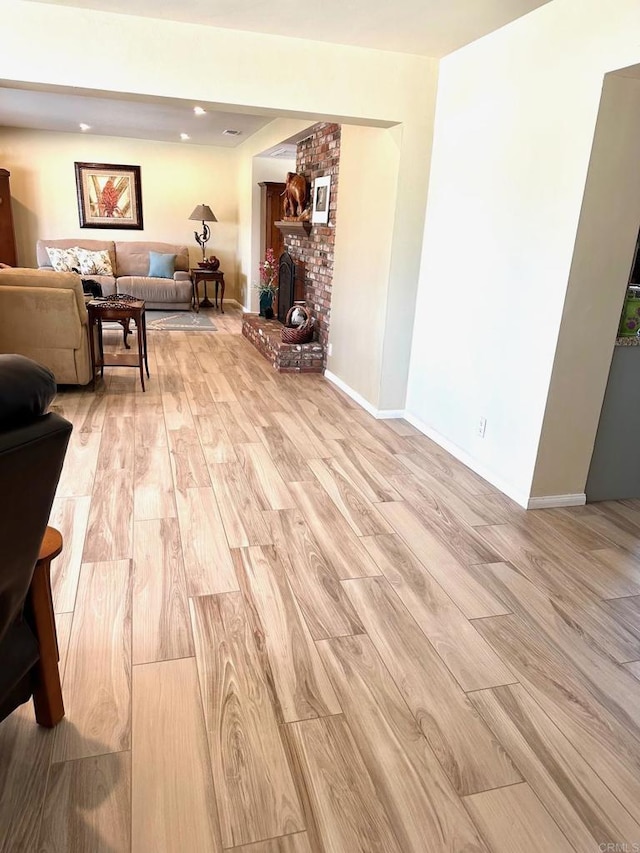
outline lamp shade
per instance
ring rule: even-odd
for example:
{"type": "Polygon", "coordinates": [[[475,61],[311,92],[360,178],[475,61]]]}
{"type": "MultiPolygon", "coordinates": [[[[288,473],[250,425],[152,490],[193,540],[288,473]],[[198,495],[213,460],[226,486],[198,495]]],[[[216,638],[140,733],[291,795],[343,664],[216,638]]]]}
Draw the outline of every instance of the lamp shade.
{"type": "Polygon", "coordinates": [[[216,217],[209,206],[204,204],[196,206],[188,220],[192,220],[204,222],[216,222],[218,221],[216,217]]]}

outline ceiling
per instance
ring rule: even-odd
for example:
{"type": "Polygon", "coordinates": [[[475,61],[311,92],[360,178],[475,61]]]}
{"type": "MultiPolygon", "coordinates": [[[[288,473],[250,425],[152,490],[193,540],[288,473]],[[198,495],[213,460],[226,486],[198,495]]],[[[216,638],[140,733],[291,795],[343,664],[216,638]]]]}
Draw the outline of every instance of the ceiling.
{"type": "MultiPolygon", "coordinates": [[[[302,14],[299,0],[138,0],[24,0],[33,2],[141,16],[358,46],[440,57],[543,5],[551,0],[394,0],[322,0],[322,14],[302,14]]],[[[273,119],[275,115],[222,111],[217,105],[156,97],[146,97],[51,86],[33,86],[0,80],[0,126],[78,133],[80,122],[89,125],[88,134],[228,147],[235,147],[273,119]],[[226,129],[239,130],[240,134],[232,136],[222,133],[226,129]],[[195,105],[207,111],[199,116],[194,114],[195,105]],[[181,140],[180,133],[188,135],[189,139],[181,140]]],[[[271,156],[291,156],[288,152],[264,152],[271,156]]]]}
{"type": "Polygon", "coordinates": [[[348,45],[440,57],[499,28],[549,1],[545,0],[394,0],[325,0],[313,7],[305,6],[298,0],[164,0],[43,0],[51,4],[198,24],[202,25],[308,39],[348,45]]]}
{"type": "Polygon", "coordinates": [[[0,84],[0,126],[80,133],[80,122],[90,126],[88,134],[148,139],[159,141],[234,147],[272,120],[271,116],[224,112],[209,104],[153,97],[135,99],[128,97],[79,95],[70,90],[61,91],[42,87],[38,90],[4,87],[0,84]],[[194,114],[194,105],[206,110],[204,115],[194,114]],[[224,130],[238,130],[240,135],[225,135],[224,130]],[[181,140],[180,133],[187,133],[189,140],[181,140]]]}

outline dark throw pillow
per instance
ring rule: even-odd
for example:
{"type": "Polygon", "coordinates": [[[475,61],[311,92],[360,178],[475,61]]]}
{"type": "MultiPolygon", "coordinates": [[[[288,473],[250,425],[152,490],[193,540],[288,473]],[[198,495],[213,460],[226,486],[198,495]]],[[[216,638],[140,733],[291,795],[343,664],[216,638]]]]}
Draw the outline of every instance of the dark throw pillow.
{"type": "Polygon", "coordinates": [[[24,356],[12,354],[1,354],[0,359],[0,428],[14,427],[45,413],[56,394],[56,383],[54,375],[49,369],[24,356]]]}

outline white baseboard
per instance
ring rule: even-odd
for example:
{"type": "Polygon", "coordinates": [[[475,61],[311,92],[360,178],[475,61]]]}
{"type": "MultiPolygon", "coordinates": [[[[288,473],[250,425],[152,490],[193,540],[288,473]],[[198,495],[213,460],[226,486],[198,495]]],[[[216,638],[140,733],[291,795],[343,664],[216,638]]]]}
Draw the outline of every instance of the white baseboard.
{"type": "Polygon", "coordinates": [[[376,419],[394,419],[403,418],[405,414],[404,410],[380,410],[375,407],[361,395],[344,382],[344,381],[330,371],[325,369],[324,376],[339,388],[376,419]]]}
{"type": "Polygon", "coordinates": [[[511,484],[505,481],[489,469],[479,463],[465,451],[460,448],[451,441],[410,413],[405,411],[404,417],[407,421],[449,453],[488,482],[493,485],[525,509],[529,508],[528,505],[529,497],[511,484]]]}
{"type": "Polygon", "coordinates": [[[325,370],[324,376],[339,388],[376,419],[396,419],[403,418],[425,435],[477,474],[509,497],[525,509],[537,509],[558,507],[581,506],[586,503],[586,493],[553,495],[537,497],[531,497],[498,476],[491,470],[480,464],[466,452],[406,410],[379,410],[362,396],[329,370],[325,370]]]}
{"type": "Polygon", "coordinates": [[[581,506],[586,504],[586,493],[577,493],[575,494],[569,494],[553,495],[537,497],[530,497],[526,508],[533,509],[552,508],[576,506],[581,506]]]}
{"type": "Polygon", "coordinates": [[[377,419],[403,419],[405,416],[405,410],[386,410],[376,410],[378,414],[374,414],[377,419]]]}

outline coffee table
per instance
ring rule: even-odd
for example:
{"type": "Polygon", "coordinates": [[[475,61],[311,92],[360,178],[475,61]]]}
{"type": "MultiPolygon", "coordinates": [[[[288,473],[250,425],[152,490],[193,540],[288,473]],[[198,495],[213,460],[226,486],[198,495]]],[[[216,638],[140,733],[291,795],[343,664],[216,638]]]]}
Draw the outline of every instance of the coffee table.
{"type": "Polygon", "coordinates": [[[134,367],[139,369],[142,388],[145,392],[144,367],[149,378],[145,307],[145,302],[125,294],[120,294],[116,296],[91,300],[87,305],[89,324],[89,335],[93,382],[94,390],[96,369],[99,368],[103,377],[105,366],[134,367]],[[109,361],[104,358],[102,321],[115,321],[124,325],[131,321],[135,323],[137,331],[137,352],[127,353],[109,353],[109,361]],[[95,352],[95,336],[94,329],[98,326],[98,353],[95,352]]]}

